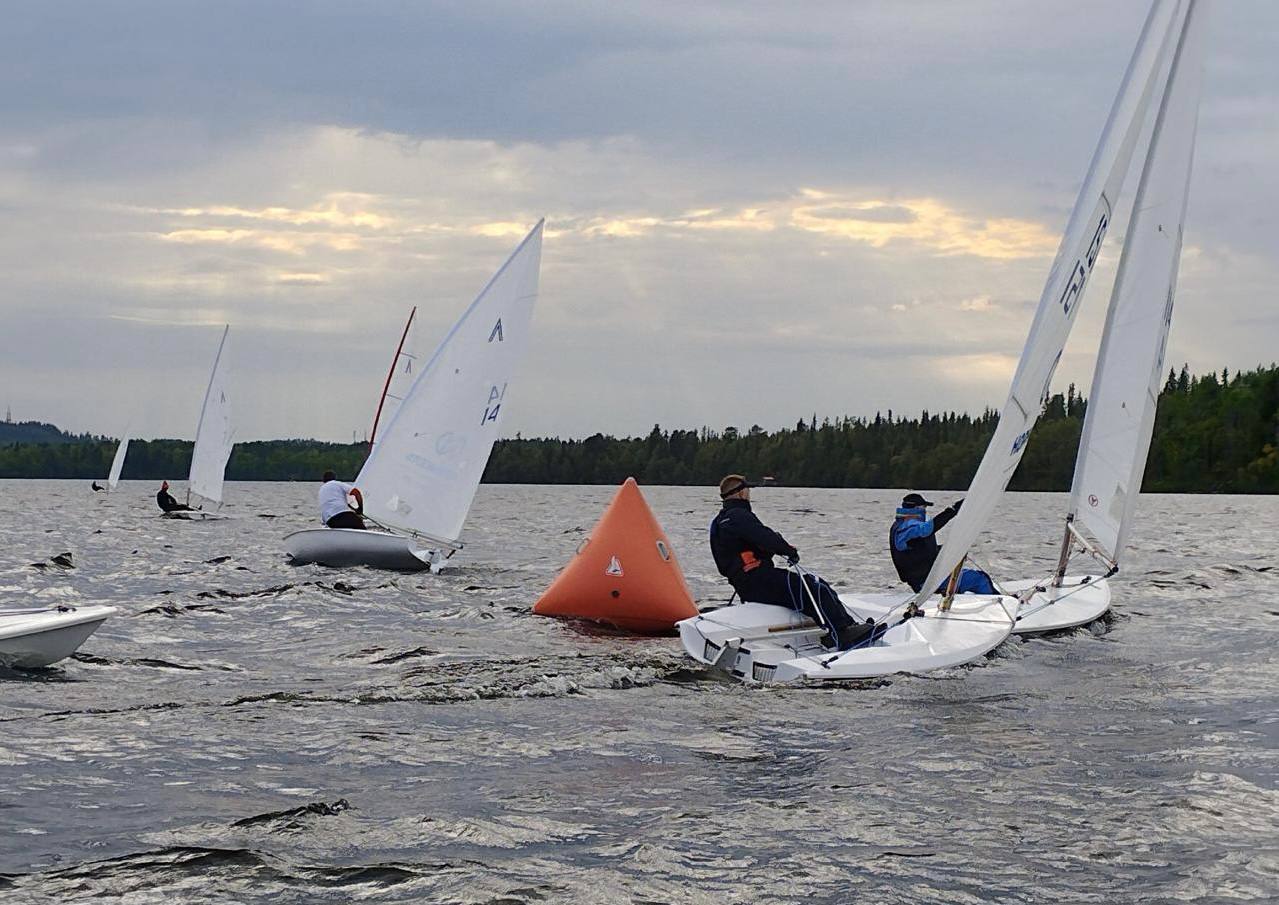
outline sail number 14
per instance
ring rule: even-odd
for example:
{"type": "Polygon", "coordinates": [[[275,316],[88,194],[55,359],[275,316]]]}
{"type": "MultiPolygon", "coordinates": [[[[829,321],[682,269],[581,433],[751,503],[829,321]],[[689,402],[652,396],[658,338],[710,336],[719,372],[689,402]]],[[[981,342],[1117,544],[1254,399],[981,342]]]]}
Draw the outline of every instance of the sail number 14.
{"type": "Polygon", "coordinates": [[[500,410],[501,403],[507,388],[507,384],[503,383],[499,388],[496,384],[491,387],[486,407],[481,420],[481,427],[487,423],[496,421],[500,410]]]}

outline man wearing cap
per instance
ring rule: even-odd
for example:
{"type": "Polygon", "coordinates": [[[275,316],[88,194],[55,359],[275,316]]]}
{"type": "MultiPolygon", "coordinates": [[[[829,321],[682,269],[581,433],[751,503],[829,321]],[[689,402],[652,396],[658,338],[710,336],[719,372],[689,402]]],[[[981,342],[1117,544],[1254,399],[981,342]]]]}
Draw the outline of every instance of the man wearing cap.
{"type": "Polygon", "coordinates": [[[750,503],[750,489],[754,486],[741,475],[732,474],[721,480],[719,487],[723,507],[710,525],[710,546],[717,568],[729,581],[743,601],[778,605],[804,612],[831,630],[826,640],[829,647],[845,650],[869,638],[874,624],[858,624],[840,602],[836,593],[825,581],[811,575],[801,576],[794,571],[776,568],[773,563],[773,555],[785,556],[792,565],[799,560],[799,551],[775,531],[765,526],[753,512],[750,503]],[[819,611],[814,613],[810,595],[800,583],[806,580],[812,598],[816,598],[819,611]]]}
{"type": "MultiPolygon", "coordinates": [[[[927,518],[927,507],[934,505],[918,493],[912,492],[903,498],[890,531],[890,552],[899,577],[917,592],[921,589],[941,549],[935,535],[958,513],[963,501],[958,501],[940,512],[932,519],[927,518]]],[[[963,569],[956,587],[956,593],[996,594],[996,590],[989,575],[979,569],[963,569]]],[[[944,592],[947,581],[937,591],[944,592]]]]}
{"type": "Polygon", "coordinates": [[[164,480],[156,496],[157,503],[164,512],[183,511],[193,511],[189,505],[178,503],[176,499],[168,492],[170,484],[164,480]]]}
{"type": "Polygon", "coordinates": [[[354,485],[338,481],[333,470],[326,470],[322,477],[322,484],[318,492],[318,500],[321,520],[328,528],[366,529],[361,513],[363,504],[361,492],[354,485]],[[347,500],[348,495],[353,496],[359,508],[353,511],[347,500]]]}

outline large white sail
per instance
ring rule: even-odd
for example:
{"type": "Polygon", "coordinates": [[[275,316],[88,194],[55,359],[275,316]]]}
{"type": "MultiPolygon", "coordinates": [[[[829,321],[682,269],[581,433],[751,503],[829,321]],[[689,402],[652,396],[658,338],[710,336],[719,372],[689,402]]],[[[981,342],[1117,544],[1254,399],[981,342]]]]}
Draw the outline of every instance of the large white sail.
{"type": "Polygon", "coordinates": [[[189,490],[208,500],[221,504],[225,468],[234,444],[232,429],[230,404],[225,375],[224,358],[229,330],[229,324],[224,330],[212,371],[202,408],[193,450],[189,478],[189,490]]]}
{"type": "Polygon", "coordinates": [[[1116,563],[1124,546],[1149,450],[1175,293],[1194,150],[1202,75],[1205,20],[1203,5],[1193,0],[1171,66],[1168,85],[1155,123],[1110,304],[1085,419],[1070,501],[1070,516],[1091,535],[1100,550],[1116,563]]]}
{"type": "Polygon", "coordinates": [[[543,224],[540,220],[449,332],[428,363],[420,371],[409,392],[381,433],[356,481],[364,496],[366,513],[384,525],[449,543],[456,543],[497,436],[506,393],[526,350],[538,285],[543,224]]]}
{"type": "Polygon", "coordinates": [[[406,397],[420,370],[422,359],[418,346],[420,335],[413,325],[417,307],[411,310],[390,368],[375,416],[369,440],[371,445],[377,442],[379,426],[389,425],[400,405],[406,397]]]}
{"type": "Polygon", "coordinates": [[[116,489],[121,476],[122,471],[131,437],[126,429],[117,447],[108,476],[108,485],[111,490],[116,489]]]}
{"type": "Polygon", "coordinates": [[[948,525],[948,537],[916,599],[920,603],[960,564],[993,513],[1022,456],[1031,429],[1037,419],[1103,241],[1157,82],[1175,35],[1179,35],[1186,10],[1183,0],[1155,0],[1098,144],[1048,278],[1006,402],[993,437],[973,479],[960,514],[948,525]]]}

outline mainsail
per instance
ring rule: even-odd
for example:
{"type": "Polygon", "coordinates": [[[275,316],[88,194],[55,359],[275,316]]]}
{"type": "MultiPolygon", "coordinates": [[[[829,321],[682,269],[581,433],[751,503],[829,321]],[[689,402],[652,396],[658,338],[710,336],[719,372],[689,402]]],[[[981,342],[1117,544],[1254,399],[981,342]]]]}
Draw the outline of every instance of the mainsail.
{"type": "Polygon", "coordinates": [[[383,423],[389,424],[400,405],[409,392],[416,377],[421,363],[416,345],[417,335],[413,328],[413,323],[417,308],[413,307],[407,321],[389,371],[374,419],[369,439],[370,446],[376,442],[378,426],[383,423]]]}
{"type": "Polygon", "coordinates": [[[950,523],[947,540],[914,602],[921,603],[961,563],[993,513],[1022,456],[1030,431],[1039,415],[1110,222],[1149,104],[1169,49],[1185,17],[1186,5],[1182,0],[1155,0],[1094,154],[1048,278],[1006,402],[993,437],[973,479],[960,514],[950,523]]]}
{"type": "Polygon", "coordinates": [[[230,403],[226,385],[225,370],[222,366],[229,330],[227,324],[220,343],[202,408],[192,455],[189,478],[189,490],[210,501],[221,503],[225,468],[234,444],[232,432],[230,403]]]}
{"type": "Polygon", "coordinates": [[[367,515],[387,526],[455,546],[496,438],[506,392],[526,349],[538,285],[543,224],[540,220],[457,322],[423,368],[377,440],[356,481],[363,493],[367,515]]]}
{"type": "Polygon", "coordinates": [[[1206,15],[1193,0],[1170,69],[1168,85],[1157,115],[1111,300],[1087,408],[1073,484],[1068,518],[1085,528],[1103,554],[1116,565],[1126,540],[1149,449],[1176,287],[1197,126],[1206,15]]]}
{"type": "Polygon", "coordinates": [[[127,429],[119,442],[113,459],[108,478],[108,485],[111,490],[115,490],[120,479],[128,448],[131,438],[127,429]]]}

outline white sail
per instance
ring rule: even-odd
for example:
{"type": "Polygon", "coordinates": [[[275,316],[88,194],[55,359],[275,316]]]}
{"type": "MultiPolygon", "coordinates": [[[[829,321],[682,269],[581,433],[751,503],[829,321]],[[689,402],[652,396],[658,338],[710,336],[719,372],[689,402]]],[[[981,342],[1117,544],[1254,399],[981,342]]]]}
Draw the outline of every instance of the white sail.
{"type": "Polygon", "coordinates": [[[366,514],[384,525],[452,544],[457,541],[497,435],[506,392],[526,349],[538,285],[543,221],[538,223],[449,332],[428,363],[420,371],[409,392],[381,433],[356,481],[364,496],[366,514]]]}
{"type": "Polygon", "coordinates": [[[116,489],[121,476],[122,471],[131,437],[127,429],[119,442],[113,459],[108,478],[108,485],[111,490],[116,489]]]}
{"type": "Polygon", "coordinates": [[[384,427],[392,421],[395,413],[407,395],[420,370],[422,359],[419,347],[420,335],[413,324],[417,308],[411,310],[389,371],[375,416],[369,440],[370,444],[376,444],[380,425],[384,427]]]}
{"type": "Polygon", "coordinates": [[[948,537],[917,597],[919,602],[932,593],[964,558],[993,513],[1022,456],[1030,432],[1041,411],[1053,375],[1079,307],[1090,274],[1097,259],[1152,96],[1174,35],[1180,34],[1186,4],[1177,0],[1155,0],[1088,170],[1047,281],[1006,402],[993,437],[973,479],[960,514],[948,525],[948,537]]]}
{"type": "Polygon", "coordinates": [[[1110,304],[1085,418],[1069,510],[1072,520],[1087,530],[1103,553],[1116,563],[1124,546],[1149,449],[1173,307],[1197,127],[1206,16],[1197,1],[1193,0],[1170,70],[1168,85],[1155,123],[1110,304]]]}
{"type": "Polygon", "coordinates": [[[234,444],[231,420],[231,411],[225,375],[224,356],[230,325],[225,328],[214,364],[202,408],[192,455],[189,478],[189,490],[210,501],[221,503],[225,468],[234,444]]]}

